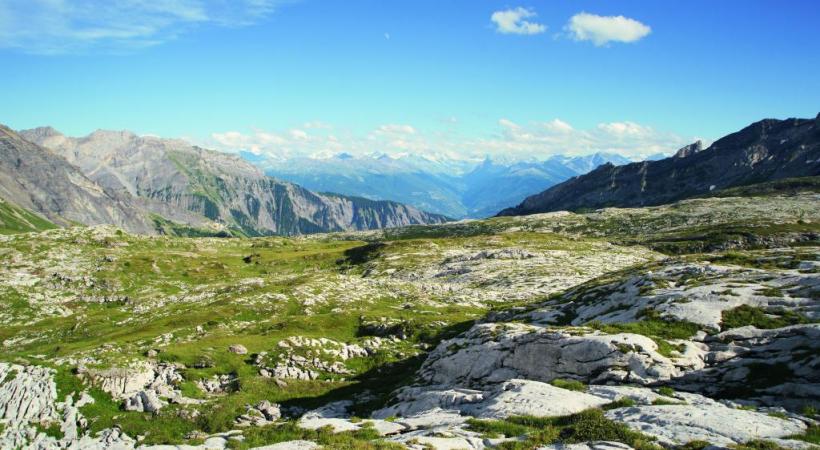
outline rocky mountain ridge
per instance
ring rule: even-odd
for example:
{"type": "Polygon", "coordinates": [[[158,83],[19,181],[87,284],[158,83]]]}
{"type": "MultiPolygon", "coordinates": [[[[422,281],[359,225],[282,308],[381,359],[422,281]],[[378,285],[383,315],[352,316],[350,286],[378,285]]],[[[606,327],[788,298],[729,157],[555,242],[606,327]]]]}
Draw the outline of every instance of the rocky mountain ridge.
{"type": "Polygon", "coordinates": [[[675,156],[657,161],[648,161],[620,166],[605,164],[585,175],[576,177],[526,199],[518,206],[504,210],[498,215],[520,215],[562,210],[593,209],[610,206],[633,207],[663,204],[686,198],[706,195],[728,188],[788,178],[820,175],[820,115],[813,119],[762,120],[716,141],[704,150],[699,142],[680,149],[675,156]]]}
{"type": "MultiPolygon", "coordinates": [[[[78,218],[78,223],[113,223],[135,232],[151,232],[161,226],[180,229],[192,228],[198,233],[226,232],[243,235],[292,234],[364,229],[442,222],[446,218],[393,202],[380,202],[329,194],[317,194],[297,185],[272,179],[239,157],[202,149],[183,141],[138,136],[130,132],[98,131],[82,138],[67,137],[50,128],[41,128],[22,132],[12,142],[27,148],[41,147],[37,151],[70,167],[102,192],[129,205],[130,216],[141,223],[111,220],[106,221],[78,218]]],[[[58,201],[46,206],[28,202],[29,209],[55,217],[59,216],[58,201]]]]}
{"type": "Polygon", "coordinates": [[[154,229],[149,219],[136,212],[130,198],[120,196],[85,176],[80,170],[61,157],[46,149],[29,142],[7,127],[0,126],[0,197],[18,206],[40,214],[53,223],[65,226],[79,223],[91,225],[112,224],[137,232],[149,232],[154,229]]]}

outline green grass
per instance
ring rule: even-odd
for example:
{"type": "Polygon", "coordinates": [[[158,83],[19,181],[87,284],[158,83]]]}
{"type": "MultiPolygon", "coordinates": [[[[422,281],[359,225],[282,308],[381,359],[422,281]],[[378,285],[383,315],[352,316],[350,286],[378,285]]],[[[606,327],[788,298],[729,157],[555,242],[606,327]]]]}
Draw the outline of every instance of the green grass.
{"type": "Polygon", "coordinates": [[[0,234],[11,234],[31,232],[42,231],[56,228],[56,225],[36,214],[4,200],[0,199],[0,234]]]}
{"type": "Polygon", "coordinates": [[[523,436],[531,432],[532,427],[515,423],[509,420],[484,420],[471,418],[466,421],[470,430],[480,433],[488,438],[513,437],[523,436]]]}
{"type": "Polygon", "coordinates": [[[602,410],[590,409],[573,415],[558,417],[515,416],[500,420],[484,420],[472,419],[468,421],[468,428],[489,437],[521,437],[521,440],[505,442],[499,445],[498,449],[509,450],[530,449],[558,442],[568,444],[592,441],[612,441],[621,442],[640,450],[657,450],[661,447],[654,443],[652,438],[630,429],[624,424],[611,421],[605,417],[602,410]]]}
{"type": "Polygon", "coordinates": [[[603,324],[593,321],[586,325],[609,334],[624,333],[632,333],[650,337],[658,346],[658,353],[669,358],[684,349],[680,346],[671,344],[666,340],[675,339],[688,339],[700,330],[700,326],[691,322],[665,319],[661,319],[654,310],[645,310],[641,313],[643,320],[635,322],[608,324],[603,324]]]}
{"type": "Polygon", "coordinates": [[[293,440],[307,440],[318,443],[328,449],[351,450],[400,450],[406,447],[396,443],[385,442],[373,428],[365,426],[358,430],[354,431],[335,433],[328,427],[312,430],[300,429],[293,421],[280,425],[275,425],[264,427],[254,427],[246,429],[243,434],[244,441],[230,441],[229,448],[242,450],[265,445],[293,440]]]}
{"type": "Polygon", "coordinates": [[[674,397],[675,395],[675,390],[672,388],[667,386],[663,386],[657,389],[658,394],[668,397],[674,397]]]}
{"type": "Polygon", "coordinates": [[[559,379],[555,379],[551,381],[550,380],[550,384],[557,387],[573,391],[583,392],[587,390],[588,386],[584,383],[578,380],[559,379]]]}
{"type": "Polygon", "coordinates": [[[151,215],[155,230],[163,235],[183,237],[233,237],[234,235],[243,236],[242,232],[237,230],[233,233],[227,230],[214,230],[203,228],[194,227],[174,222],[157,215],[151,215]]]}
{"type": "Polygon", "coordinates": [[[34,426],[37,431],[46,435],[54,438],[57,440],[63,439],[65,435],[61,429],[61,426],[59,422],[54,422],[45,424],[39,423],[35,423],[34,426]]]}
{"type": "Polygon", "coordinates": [[[806,432],[800,435],[790,436],[789,438],[803,441],[808,442],[812,444],[820,445],[820,425],[816,424],[808,425],[806,432]]]}
{"type": "Polygon", "coordinates": [[[606,410],[636,406],[636,402],[632,398],[628,397],[623,397],[619,399],[602,406],[601,409],[606,410]]]}
{"type": "Polygon", "coordinates": [[[786,450],[786,448],[782,447],[775,443],[770,441],[762,440],[753,440],[747,442],[743,444],[737,445],[732,448],[735,450],[786,450]]]}
{"type": "Polygon", "coordinates": [[[750,325],[760,329],[774,329],[792,325],[808,323],[809,319],[803,315],[796,312],[784,309],[776,309],[764,310],[763,308],[746,305],[742,305],[722,312],[722,325],[723,329],[731,329],[750,325]]]}

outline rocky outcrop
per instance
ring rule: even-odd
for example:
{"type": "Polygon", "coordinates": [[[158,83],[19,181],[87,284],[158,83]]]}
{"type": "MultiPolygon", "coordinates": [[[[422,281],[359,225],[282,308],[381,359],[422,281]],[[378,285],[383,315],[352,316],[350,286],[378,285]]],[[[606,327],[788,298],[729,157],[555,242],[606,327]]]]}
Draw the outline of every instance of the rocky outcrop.
{"type": "Polygon", "coordinates": [[[434,410],[451,411],[468,416],[492,419],[497,419],[521,415],[544,416],[563,416],[577,413],[590,408],[599,407],[609,402],[606,398],[560,388],[545,383],[531,380],[513,379],[491,387],[486,391],[470,389],[433,386],[424,388],[416,387],[404,388],[396,394],[397,404],[378,410],[372,416],[376,418],[398,417],[409,418],[434,410]]]}
{"type": "Polygon", "coordinates": [[[626,424],[633,428],[658,439],[658,442],[669,446],[680,445],[694,441],[701,441],[724,446],[742,444],[753,440],[774,439],[801,434],[806,431],[806,425],[798,420],[776,417],[752,411],[728,407],[720,403],[704,401],[696,405],[667,405],[620,408],[608,412],[607,417],[626,424]]]}
{"type": "MultiPolygon", "coordinates": [[[[88,432],[88,422],[79,409],[95,400],[85,393],[73,393],[62,400],[58,399],[53,369],[36,366],[15,365],[0,362],[0,449],[22,448],[44,450],[76,449],[85,450],[159,450],[182,448],[190,450],[212,450],[229,448],[230,441],[241,438],[241,431],[234,431],[202,436],[202,444],[185,446],[139,445],[137,440],[127,435],[117,428],[107,428],[93,435],[88,432]],[[58,438],[48,434],[38,427],[45,424],[57,425],[62,436],[58,438]]],[[[135,369],[130,377],[125,370],[113,371],[97,375],[96,381],[122,395],[137,388],[140,380],[147,379],[147,373],[135,369]]],[[[260,447],[253,450],[311,450],[319,447],[311,441],[296,440],[260,447]]],[[[278,405],[262,402],[254,408],[270,423],[280,418],[278,405]]],[[[128,402],[137,397],[141,398],[144,405],[150,405],[153,400],[144,397],[157,394],[155,390],[140,390],[128,402]]],[[[165,376],[160,368],[157,378],[165,376]]],[[[149,408],[142,408],[147,412],[156,412],[149,408]]]]}
{"type": "Polygon", "coordinates": [[[810,270],[775,271],[700,262],[681,262],[667,261],[661,264],[616,280],[610,283],[589,286],[585,285],[570,290],[559,299],[545,304],[529,314],[528,318],[538,323],[559,325],[564,324],[578,326],[594,321],[606,324],[634,322],[649,312],[666,319],[690,322],[715,331],[724,330],[723,313],[742,306],[754,307],[775,314],[787,311],[791,314],[798,314],[820,321],[820,274],[810,270]]]}
{"type": "Polygon", "coordinates": [[[720,398],[743,399],[754,404],[785,406],[797,411],[807,405],[817,404],[820,397],[820,324],[810,324],[767,330],[762,330],[749,326],[730,330],[704,339],[708,351],[702,356],[706,364],[702,369],[686,373],[672,384],[677,388],[720,398]]]}
{"type": "Polygon", "coordinates": [[[125,409],[129,411],[149,412],[156,413],[170,402],[182,404],[193,404],[201,401],[184,397],[177,387],[178,383],[184,380],[177,367],[170,364],[147,362],[139,362],[126,367],[121,367],[105,369],[80,369],[80,375],[87,378],[92,383],[111,395],[114,399],[123,400],[125,409]]]}
{"type": "MultiPolygon", "coordinates": [[[[817,272],[802,259],[815,257],[809,252],[779,250],[776,259],[767,251],[747,258],[764,266],[777,259],[784,267],[764,269],[669,259],[597,280],[572,289],[528,310],[515,309],[492,315],[456,338],[443,341],[429,354],[418,374],[419,384],[401,388],[393,394],[392,404],[373,413],[374,419],[394,418],[405,427],[398,442],[425,442],[469,448],[491,448],[494,443],[475,435],[468,419],[503,419],[515,416],[563,417],[593,408],[603,408],[605,418],[624,425],[669,448],[700,440],[717,446],[730,446],[766,439],[787,448],[810,448],[792,437],[804,434],[815,419],[797,413],[819,402],[820,324],[812,323],[784,326],[790,321],[817,322],[817,272]],[[661,338],[664,326],[692,330],[686,338],[661,338]],[[771,329],[737,325],[739,320],[757,320],[771,329]],[[753,308],[734,318],[725,314],[739,307],[753,308]]],[[[608,448],[612,444],[588,443],[577,448],[608,448]]],[[[562,444],[543,448],[567,448],[562,444]]]]}
{"type": "Polygon", "coordinates": [[[478,324],[462,336],[443,342],[429,356],[419,373],[420,377],[435,385],[478,386],[518,378],[548,382],[557,378],[571,378],[595,383],[614,382],[648,384],[669,380],[681,374],[681,369],[670,360],[657,353],[657,344],[651,339],[641,335],[624,333],[611,335],[587,329],[559,330],[524,324],[478,324]]]}
{"type": "Polygon", "coordinates": [[[673,157],[655,161],[647,161],[619,166],[605,164],[587,174],[573,178],[526,199],[516,207],[504,210],[499,215],[522,215],[563,210],[591,209],[614,206],[621,207],[635,207],[668,203],[687,198],[704,195],[727,188],[788,178],[820,175],[820,115],[815,119],[762,120],[714,142],[709,148],[700,151],[697,143],[683,148],[673,157]]]}
{"type": "Polygon", "coordinates": [[[52,378],[53,372],[49,369],[36,366],[24,366],[4,363],[0,363],[0,420],[11,422],[52,421],[58,419],[58,414],[55,404],[57,400],[57,390],[52,378]]]}
{"type": "Polygon", "coordinates": [[[301,336],[293,336],[278,342],[276,352],[261,352],[256,357],[255,362],[263,376],[284,379],[315,380],[325,375],[348,375],[352,373],[345,365],[345,361],[357,357],[366,357],[373,354],[380,348],[383,341],[379,337],[370,338],[363,342],[364,346],[356,344],[347,344],[324,338],[314,339],[301,336]]]}
{"type": "Polygon", "coordinates": [[[246,413],[236,419],[236,425],[240,427],[255,426],[263,426],[271,424],[282,418],[282,414],[280,405],[264,400],[253,406],[249,405],[248,404],[246,413]]]}

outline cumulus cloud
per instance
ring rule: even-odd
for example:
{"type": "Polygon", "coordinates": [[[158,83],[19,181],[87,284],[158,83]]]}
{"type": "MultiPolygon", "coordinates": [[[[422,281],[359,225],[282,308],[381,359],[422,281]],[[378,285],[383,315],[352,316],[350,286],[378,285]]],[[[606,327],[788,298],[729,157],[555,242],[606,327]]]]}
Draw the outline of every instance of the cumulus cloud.
{"type": "Polygon", "coordinates": [[[497,11],[492,13],[491,20],[496,26],[496,31],[500,33],[507,34],[533,35],[542,33],[546,31],[547,27],[542,24],[525,20],[537,17],[537,15],[533,10],[521,7],[517,8],[497,11]]]}
{"type": "Polygon", "coordinates": [[[622,16],[602,16],[583,12],[573,16],[565,27],[572,38],[581,41],[591,41],[597,46],[602,46],[612,42],[623,42],[627,43],[638,41],[652,32],[650,27],[636,20],[622,16]]]}
{"type": "Polygon", "coordinates": [[[247,134],[234,131],[212,134],[210,141],[200,144],[227,151],[246,150],[282,159],[297,156],[323,157],[342,152],[356,155],[377,153],[431,155],[445,154],[465,158],[481,158],[488,154],[497,159],[516,160],[536,158],[541,159],[554,155],[582,155],[600,152],[617,153],[634,159],[661,153],[670,154],[682,146],[694,141],[673,133],[656,130],[652,127],[628,121],[601,123],[588,128],[578,128],[561,119],[523,123],[518,123],[510,119],[498,119],[496,130],[483,136],[464,136],[458,133],[440,132],[424,132],[409,125],[388,124],[376,127],[363,135],[357,135],[330,127],[296,129],[274,132],[255,130],[247,134]]]}
{"type": "Polygon", "coordinates": [[[117,52],[130,51],[160,44],[169,41],[198,26],[238,27],[252,24],[271,14],[279,0],[165,0],[161,1],[147,0],[0,0],[0,48],[11,48],[34,54],[58,54],[95,51],[117,52]]]}

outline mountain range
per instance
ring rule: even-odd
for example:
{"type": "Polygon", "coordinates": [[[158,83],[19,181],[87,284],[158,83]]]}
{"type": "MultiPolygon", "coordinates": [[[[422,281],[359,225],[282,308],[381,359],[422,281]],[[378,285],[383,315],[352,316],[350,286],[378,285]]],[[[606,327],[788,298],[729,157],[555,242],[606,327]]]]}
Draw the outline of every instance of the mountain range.
{"type": "Polygon", "coordinates": [[[607,207],[637,207],[664,204],[687,198],[710,195],[725,189],[791,178],[820,176],[820,113],[815,119],[767,119],[756,122],[737,132],[725,136],[706,148],[699,142],[681,148],[674,156],[660,160],[639,162],[620,166],[605,163],[587,174],[573,178],[527,198],[516,207],[504,210],[499,215],[520,215],[563,210],[576,210],[607,207]]]}
{"type": "Polygon", "coordinates": [[[16,132],[0,125],[0,197],[7,227],[24,227],[37,221],[38,216],[57,226],[112,224],[131,232],[188,235],[285,235],[348,230],[363,230],[445,222],[450,217],[478,217],[494,215],[522,215],[549,211],[660,205],[691,197],[713,195],[729,188],[789,178],[820,176],[820,116],[814,119],[762,120],[714,142],[706,149],[700,141],[682,148],[673,157],[631,163],[619,155],[555,156],[543,161],[518,161],[474,160],[418,155],[352,155],[343,153],[327,157],[276,159],[244,152],[238,155],[207,150],[181,140],[144,136],[125,131],[97,131],[83,138],[68,137],[48,127],[16,132]],[[518,202],[517,207],[502,209],[518,202]]]}
{"type": "Polygon", "coordinates": [[[544,160],[504,161],[488,157],[484,159],[458,159],[446,155],[380,154],[353,155],[345,153],[322,157],[298,157],[278,159],[241,151],[241,156],[264,170],[268,175],[295,183],[318,192],[335,192],[375,199],[389,199],[412,205],[418,208],[456,218],[479,218],[492,216],[502,209],[518,203],[528,196],[577,175],[584,174],[604,163],[625,164],[632,161],[616,154],[604,153],[573,157],[557,155],[544,160]]]}
{"type": "Polygon", "coordinates": [[[129,132],[98,131],[81,138],[68,137],[51,128],[39,128],[18,133],[4,126],[0,131],[0,197],[13,204],[42,215],[57,225],[109,223],[140,233],[170,232],[183,234],[290,235],[317,232],[371,229],[416,224],[441,223],[447,218],[394,202],[372,200],[332,194],[317,194],[297,185],[268,177],[255,167],[237,156],[203,149],[183,141],[139,136],[129,132]]]}

